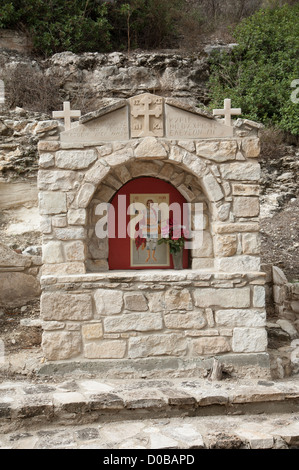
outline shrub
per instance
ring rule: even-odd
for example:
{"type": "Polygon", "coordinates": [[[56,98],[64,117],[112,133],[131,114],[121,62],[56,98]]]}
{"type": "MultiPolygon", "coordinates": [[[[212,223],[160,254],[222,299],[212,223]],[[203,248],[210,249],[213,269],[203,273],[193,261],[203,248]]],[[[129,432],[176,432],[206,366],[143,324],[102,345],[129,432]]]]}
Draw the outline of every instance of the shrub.
{"type": "Polygon", "coordinates": [[[56,107],[61,105],[61,100],[59,94],[59,83],[57,79],[48,77],[41,71],[27,64],[20,64],[15,68],[4,69],[0,75],[0,78],[5,82],[5,104],[7,108],[23,107],[29,110],[34,111],[49,113],[55,109],[60,109],[56,107]]]}
{"type": "Polygon", "coordinates": [[[215,54],[211,59],[211,74],[209,83],[211,92],[211,107],[219,107],[223,102],[223,98],[230,97],[234,107],[241,107],[244,117],[278,127],[283,130],[295,135],[299,133],[299,121],[298,104],[291,102],[291,95],[292,91],[291,82],[299,77],[299,63],[298,59],[299,41],[298,31],[299,23],[299,7],[298,3],[292,6],[288,5],[278,8],[271,8],[263,9],[241,22],[234,31],[234,36],[238,45],[229,53],[215,54]]]}

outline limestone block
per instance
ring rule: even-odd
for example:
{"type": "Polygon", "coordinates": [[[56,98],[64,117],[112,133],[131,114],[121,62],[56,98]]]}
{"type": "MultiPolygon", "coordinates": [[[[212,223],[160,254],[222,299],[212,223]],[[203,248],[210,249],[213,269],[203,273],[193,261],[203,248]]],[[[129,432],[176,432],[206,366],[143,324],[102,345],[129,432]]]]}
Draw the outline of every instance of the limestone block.
{"type": "Polygon", "coordinates": [[[178,140],[178,145],[186,150],[191,153],[195,151],[195,145],[193,141],[189,140],[180,140],[179,142],[178,140]]]}
{"type": "Polygon", "coordinates": [[[236,141],[232,140],[226,140],[212,141],[203,141],[196,143],[196,151],[197,155],[201,156],[213,161],[218,162],[224,162],[230,160],[235,160],[238,146],[236,141]]]}
{"type": "Polygon", "coordinates": [[[109,266],[107,260],[103,259],[93,260],[87,259],[86,262],[86,267],[88,272],[102,272],[107,271],[109,270],[109,266]]]}
{"type": "Polygon", "coordinates": [[[85,182],[94,184],[96,186],[102,181],[109,172],[110,171],[110,167],[109,166],[105,166],[101,161],[97,161],[86,173],[85,178],[85,182]]]}
{"type": "Polygon", "coordinates": [[[41,313],[43,320],[55,320],[59,321],[72,320],[78,321],[89,320],[93,317],[92,306],[92,300],[90,294],[81,294],[57,292],[47,292],[42,294],[41,299],[41,313]]]}
{"type": "Polygon", "coordinates": [[[215,318],[216,326],[227,327],[260,327],[265,326],[266,322],[266,314],[265,310],[260,311],[252,309],[228,309],[226,310],[219,310],[215,312],[215,318]]]}
{"type": "Polygon", "coordinates": [[[56,120],[48,120],[46,121],[39,121],[35,129],[34,133],[37,134],[50,131],[51,130],[55,129],[59,126],[59,122],[56,120]]]}
{"type": "Polygon", "coordinates": [[[218,207],[217,210],[217,216],[218,220],[223,221],[227,220],[229,216],[230,212],[231,204],[229,203],[225,203],[218,207]]]}
{"type": "Polygon", "coordinates": [[[64,240],[66,241],[70,240],[83,239],[86,237],[86,229],[82,227],[68,227],[64,228],[56,228],[54,229],[56,238],[60,240],[64,240]]]}
{"type": "Polygon", "coordinates": [[[170,181],[173,179],[171,178],[174,172],[174,168],[173,165],[166,163],[162,168],[159,174],[159,178],[164,179],[170,181]]]}
{"type": "Polygon", "coordinates": [[[74,171],[62,170],[56,170],[48,169],[46,170],[40,169],[38,173],[38,189],[48,191],[68,191],[72,189],[74,185],[78,178],[78,174],[74,171]]]}
{"type": "Polygon", "coordinates": [[[207,307],[218,306],[224,308],[246,308],[250,307],[250,287],[244,287],[242,288],[228,288],[224,289],[208,288],[202,288],[196,289],[193,293],[194,298],[194,302],[197,307],[207,307]]]}
{"type": "Polygon", "coordinates": [[[192,269],[196,270],[200,270],[201,269],[206,270],[213,269],[214,267],[214,259],[208,258],[193,258],[192,261],[192,269]]]}
{"type": "Polygon", "coordinates": [[[215,252],[216,256],[221,257],[229,257],[235,255],[237,251],[238,243],[238,239],[237,235],[231,234],[232,235],[226,234],[228,235],[216,235],[214,241],[215,239],[215,252]]]}
{"type": "Polygon", "coordinates": [[[259,199],[256,197],[236,196],[233,200],[233,212],[236,217],[255,217],[259,215],[259,199]]]}
{"type": "Polygon", "coordinates": [[[89,323],[82,325],[82,336],[84,341],[90,341],[88,340],[98,339],[102,338],[103,334],[103,328],[102,323],[98,322],[94,323],[89,323]]]}
{"type": "Polygon", "coordinates": [[[242,249],[244,254],[255,255],[260,254],[261,242],[259,233],[248,233],[242,235],[242,249]]]}
{"type": "Polygon", "coordinates": [[[115,190],[108,186],[104,184],[101,184],[99,188],[99,191],[97,192],[95,198],[105,202],[108,202],[112,197],[115,193],[115,190]]]}
{"type": "Polygon", "coordinates": [[[61,263],[65,260],[64,259],[63,251],[61,242],[54,241],[50,241],[42,246],[42,259],[43,263],[49,264],[56,263],[61,263]]]}
{"type": "Polygon", "coordinates": [[[60,148],[60,142],[58,141],[39,141],[38,144],[38,151],[41,152],[54,152],[60,148]]]}
{"type": "Polygon", "coordinates": [[[203,231],[199,232],[195,232],[193,239],[194,246],[196,246],[196,248],[192,249],[192,256],[195,258],[208,258],[213,257],[213,242],[211,234],[207,231],[203,231]]]}
{"type": "Polygon", "coordinates": [[[86,215],[86,210],[82,208],[78,209],[69,209],[67,217],[68,219],[68,223],[71,225],[85,225],[86,223],[87,213],[86,215]]]}
{"type": "Polygon", "coordinates": [[[242,140],[242,149],[243,153],[246,158],[256,158],[259,156],[260,152],[260,142],[259,138],[255,137],[247,137],[242,140]]]}
{"type": "Polygon", "coordinates": [[[41,275],[44,276],[60,275],[77,274],[83,274],[86,272],[85,268],[85,264],[82,262],[66,262],[62,263],[44,264],[41,269],[41,275]]]}
{"type": "Polygon", "coordinates": [[[289,321],[285,319],[280,319],[276,321],[278,322],[277,323],[281,328],[281,329],[287,333],[290,337],[292,339],[298,338],[298,333],[296,329],[293,324],[289,321]]]}
{"type": "Polygon", "coordinates": [[[206,175],[202,178],[202,182],[203,188],[208,196],[209,200],[215,202],[221,200],[224,196],[221,188],[217,181],[211,173],[207,175],[206,175]]]}
{"type": "Polygon", "coordinates": [[[115,174],[116,174],[120,181],[124,184],[130,180],[131,179],[131,175],[129,171],[125,166],[122,165],[114,169],[115,174]]]}
{"type": "Polygon", "coordinates": [[[64,329],[65,328],[65,324],[64,322],[52,321],[45,321],[41,323],[42,329],[45,331],[49,331],[53,330],[64,329]]]}
{"type": "Polygon", "coordinates": [[[171,149],[169,157],[169,160],[172,160],[178,163],[181,163],[183,159],[183,157],[185,153],[185,151],[181,148],[174,146],[171,149]]]}
{"type": "Polygon", "coordinates": [[[189,152],[185,151],[185,152],[182,159],[182,163],[193,173],[198,177],[202,177],[204,174],[207,168],[205,162],[201,159],[195,155],[189,152]]]}
{"type": "Polygon", "coordinates": [[[193,306],[192,301],[191,295],[188,289],[176,290],[178,289],[170,289],[165,292],[165,297],[164,297],[166,309],[167,311],[174,310],[191,310],[193,306]]]}
{"type": "Polygon", "coordinates": [[[181,313],[172,313],[164,315],[164,319],[166,328],[173,329],[199,329],[204,328],[207,322],[204,315],[202,311],[191,311],[193,312],[181,313]]]}
{"type": "Polygon", "coordinates": [[[235,328],[234,327],[232,343],[232,348],[234,352],[261,352],[266,351],[267,345],[267,334],[265,329],[261,328],[244,328],[239,327],[235,328]]]}
{"type": "Polygon", "coordinates": [[[4,244],[0,242],[0,267],[8,267],[21,268],[18,270],[21,270],[27,267],[31,267],[31,259],[28,257],[17,253],[13,250],[4,244]]]}
{"type": "Polygon", "coordinates": [[[133,149],[130,148],[119,151],[117,151],[112,154],[108,156],[105,156],[102,160],[107,163],[110,167],[115,167],[119,165],[123,165],[128,162],[134,158],[133,153],[133,149]]]}
{"type": "Polygon", "coordinates": [[[44,215],[51,214],[57,214],[65,212],[67,208],[66,203],[66,194],[62,192],[39,192],[39,206],[40,214],[44,215]]]}
{"type": "Polygon", "coordinates": [[[214,336],[210,337],[203,337],[197,338],[192,340],[190,349],[190,353],[191,357],[196,356],[209,355],[220,354],[225,352],[229,352],[231,349],[230,343],[228,337],[223,337],[214,336]]]}
{"type": "Polygon", "coordinates": [[[97,146],[96,149],[99,157],[103,157],[108,155],[112,153],[112,145],[110,144],[104,144],[106,145],[97,146]]]}
{"type": "Polygon", "coordinates": [[[121,359],[125,357],[126,351],[126,341],[122,340],[103,340],[101,341],[85,343],[84,348],[84,357],[90,359],[121,359]]]}
{"type": "Polygon", "coordinates": [[[64,246],[64,250],[67,262],[68,261],[84,261],[85,259],[85,247],[83,242],[78,240],[73,242],[67,243],[64,246]]]}
{"type": "Polygon", "coordinates": [[[257,184],[247,184],[237,183],[233,183],[232,186],[232,194],[238,196],[258,196],[260,191],[260,186],[257,184]]]}
{"type": "Polygon", "coordinates": [[[260,258],[258,257],[246,255],[241,255],[239,256],[235,256],[223,258],[219,258],[215,260],[215,266],[216,270],[220,271],[229,272],[237,272],[260,271],[260,258]]]}
{"type": "Polygon", "coordinates": [[[123,305],[123,295],[122,291],[117,290],[113,289],[97,289],[95,292],[94,297],[96,308],[97,314],[96,318],[102,315],[112,315],[120,313],[122,309],[123,305]]]}
{"type": "Polygon", "coordinates": [[[286,290],[285,286],[281,286],[275,285],[273,287],[273,292],[274,302],[277,304],[282,304],[285,300],[286,294],[286,290]]]}
{"type": "Polygon", "coordinates": [[[87,168],[92,163],[97,159],[97,152],[93,149],[86,150],[61,150],[56,153],[56,166],[59,168],[74,170],[83,169],[87,168]]]}
{"type": "Polygon", "coordinates": [[[260,178],[260,167],[259,163],[253,162],[234,162],[236,163],[222,164],[220,166],[220,170],[221,174],[224,179],[240,181],[258,181],[260,178]]]}
{"type": "Polygon", "coordinates": [[[42,347],[44,356],[48,360],[62,360],[69,359],[76,356],[80,354],[81,350],[81,337],[80,333],[76,332],[64,331],[59,331],[51,332],[47,331],[43,333],[42,342],[42,347]]]}
{"type": "Polygon", "coordinates": [[[179,192],[183,195],[188,202],[190,202],[194,201],[195,197],[194,193],[186,186],[186,185],[182,184],[177,188],[179,192]]]}
{"type": "Polygon", "coordinates": [[[108,238],[100,239],[99,237],[98,239],[94,239],[90,242],[88,246],[88,250],[92,258],[97,260],[98,259],[107,259],[108,257],[109,244],[108,243],[108,238]]]}
{"type": "Polygon", "coordinates": [[[145,137],[141,142],[135,150],[135,156],[138,158],[155,158],[162,159],[167,157],[167,153],[165,149],[158,140],[154,137],[145,137]]]}
{"type": "Polygon", "coordinates": [[[147,295],[149,310],[152,312],[158,312],[162,311],[166,308],[165,297],[165,293],[163,292],[147,292],[146,297],[147,295]]]}
{"type": "Polygon", "coordinates": [[[55,158],[53,153],[41,153],[39,159],[39,163],[40,167],[44,168],[48,168],[54,166],[55,164],[55,158]]]}
{"type": "Polygon", "coordinates": [[[90,183],[87,183],[83,184],[79,191],[77,198],[77,203],[79,208],[86,208],[91,200],[94,194],[96,189],[94,185],[90,183]]]}
{"type": "Polygon", "coordinates": [[[58,228],[66,227],[67,225],[67,218],[64,214],[63,216],[53,216],[52,219],[52,226],[55,227],[60,227],[58,228]]]}
{"type": "Polygon", "coordinates": [[[133,177],[146,176],[151,176],[155,177],[159,173],[163,163],[158,161],[147,161],[139,160],[141,161],[136,161],[132,167],[132,168],[131,172],[133,177]]]}
{"type": "Polygon", "coordinates": [[[277,285],[283,285],[287,283],[288,281],[284,273],[279,267],[275,266],[273,266],[272,271],[273,279],[273,283],[277,285]]]}
{"type": "Polygon", "coordinates": [[[51,233],[52,229],[52,224],[51,217],[43,216],[41,216],[40,219],[40,230],[43,234],[47,234],[51,233]]]}
{"type": "Polygon", "coordinates": [[[263,286],[254,286],[253,299],[253,307],[262,308],[266,307],[265,306],[265,287],[263,286]]]}
{"type": "Polygon", "coordinates": [[[146,299],[144,295],[139,293],[125,293],[124,296],[125,309],[135,311],[139,311],[139,312],[148,310],[147,300],[146,299]]]}
{"type": "Polygon", "coordinates": [[[127,313],[119,316],[108,317],[104,319],[104,327],[105,333],[111,333],[133,331],[141,331],[139,332],[154,330],[161,330],[163,327],[162,318],[161,314],[157,313],[127,313]]]}
{"type": "Polygon", "coordinates": [[[129,350],[128,354],[130,358],[138,358],[154,356],[181,356],[185,354],[187,347],[187,342],[186,338],[178,334],[154,334],[146,336],[147,335],[133,337],[129,339],[129,350]]]}
{"type": "Polygon", "coordinates": [[[40,286],[39,282],[36,277],[31,275],[18,272],[5,272],[0,274],[0,307],[20,307],[26,304],[26,302],[30,301],[34,299],[38,299],[40,292],[40,286]]]}
{"type": "Polygon", "coordinates": [[[216,234],[217,233],[229,233],[250,232],[258,232],[259,230],[259,223],[251,222],[252,223],[247,222],[244,222],[240,223],[222,223],[224,224],[217,223],[213,224],[213,228],[216,234]]]}

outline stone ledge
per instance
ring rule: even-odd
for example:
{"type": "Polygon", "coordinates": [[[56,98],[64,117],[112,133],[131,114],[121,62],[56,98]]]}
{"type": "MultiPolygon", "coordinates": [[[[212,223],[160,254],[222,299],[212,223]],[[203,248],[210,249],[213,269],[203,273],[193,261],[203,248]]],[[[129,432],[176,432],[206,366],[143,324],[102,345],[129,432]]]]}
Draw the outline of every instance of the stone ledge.
{"type": "MultiPolygon", "coordinates": [[[[121,379],[126,378],[134,379],[139,378],[153,378],[157,379],[166,377],[203,377],[207,370],[212,369],[213,357],[210,357],[185,358],[171,357],[158,357],[135,359],[123,359],[122,361],[109,359],[103,360],[85,360],[57,361],[53,362],[49,361],[38,369],[38,374],[42,376],[54,374],[61,375],[76,372],[101,374],[101,378],[121,379]]],[[[238,353],[218,355],[217,359],[226,369],[234,371],[233,375],[237,375],[240,377],[269,377],[270,372],[269,357],[268,353],[238,353]]]]}
{"type": "Polygon", "coordinates": [[[222,272],[220,273],[213,270],[196,270],[187,269],[179,271],[171,270],[159,270],[143,271],[139,270],[121,271],[108,271],[97,273],[90,273],[71,275],[49,276],[41,276],[41,285],[44,286],[57,283],[69,283],[92,282],[103,281],[108,283],[111,282],[163,282],[200,281],[208,281],[214,276],[218,279],[234,279],[237,277],[245,278],[254,277],[264,279],[266,275],[265,273],[259,271],[247,273],[241,272],[222,272]]]}

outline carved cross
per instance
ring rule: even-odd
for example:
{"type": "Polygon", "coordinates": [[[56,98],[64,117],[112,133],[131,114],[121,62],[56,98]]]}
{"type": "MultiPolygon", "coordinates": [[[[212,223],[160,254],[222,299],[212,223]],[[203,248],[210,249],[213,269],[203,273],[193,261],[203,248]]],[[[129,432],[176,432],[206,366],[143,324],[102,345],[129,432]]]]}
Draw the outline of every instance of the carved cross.
{"type": "Polygon", "coordinates": [[[224,109],[214,109],[213,111],[213,115],[224,115],[224,124],[227,126],[231,126],[231,115],[236,115],[241,114],[241,108],[231,108],[231,99],[225,99],[224,102],[224,109]]]}
{"type": "Polygon", "coordinates": [[[78,117],[82,116],[81,115],[81,111],[77,110],[71,110],[70,106],[70,102],[64,102],[63,105],[63,111],[53,111],[52,116],[54,118],[60,118],[64,119],[64,126],[66,131],[71,129],[71,118],[78,117]]]}
{"type": "Polygon", "coordinates": [[[134,105],[131,113],[134,118],[142,117],[144,118],[141,132],[140,132],[139,136],[154,136],[158,134],[150,130],[150,117],[152,116],[158,118],[162,116],[162,99],[158,97],[153,97],[146,95],[140,98],[134,99],[133,104],[134,105]],[[150,105],[154,104],[151,110],[150,105]]]}

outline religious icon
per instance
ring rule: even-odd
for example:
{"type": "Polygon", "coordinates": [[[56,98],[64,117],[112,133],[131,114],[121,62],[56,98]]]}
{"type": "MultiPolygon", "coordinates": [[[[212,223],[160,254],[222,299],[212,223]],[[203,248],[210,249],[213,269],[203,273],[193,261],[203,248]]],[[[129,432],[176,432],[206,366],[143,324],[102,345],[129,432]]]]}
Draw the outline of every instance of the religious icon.
{"type": "Polygon", "coordinates": [[[169,265],[169,251],[167,246],[158,245],[158,240],[161,236],[162,228],[165,224],[167,219],[167,214],[162,210],[160,204],[165,203],[165,209],[169,205],[169,194],[131,194],[131,203],[136,205],[136,209],[132,212],[139,214],[138,221],[135,225],[134,239],[131,239],[131,267],[154,265],[157,267],[164,267],[169,265]]]}

